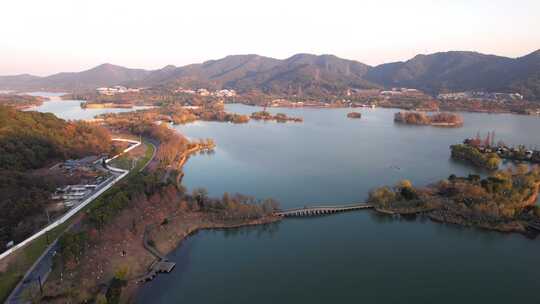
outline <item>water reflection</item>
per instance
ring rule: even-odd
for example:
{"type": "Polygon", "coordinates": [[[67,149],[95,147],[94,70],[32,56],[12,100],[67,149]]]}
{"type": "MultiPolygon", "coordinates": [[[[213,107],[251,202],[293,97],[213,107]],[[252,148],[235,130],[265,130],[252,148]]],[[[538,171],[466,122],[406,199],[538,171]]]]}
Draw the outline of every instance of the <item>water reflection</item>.
{"type": "Polygon", "coordinates": [[[261,225],[253,226],[247,226],[238,228],[226,229],[214,229],[223,231],[223,236],[226,238],[232,238],[240,236],[244,236],[255,235],[257,239],[264,237],[268,237],[272,238],[277,234],[279,230],[280,222],[270,223],[261,225]]]}
{"type": "MultiPolygon", "coordinates": [[[[264,227],[247,227],[235,230],[202,231],[194,236],[198,241],[195,246],[187,247],[191,253],[180,285],[173,273],[162,281],[145,285],[140,297],[140,302],[157,303],[275,303],[278,298],[290,303],[331,303],[340,302],[399,303],[404,301],[418,303],[477,303],[540,302],[540,295],[536,291],[540,271],[536,266],[540,244],[517,234],[507,234],[432,222],[424,216],[392,218],[369,210],[309,218],[285,219],[281,223],[264,227]]],[[[540,138],[536,134],[540,127],[540,119],[526,116],[464,113],[465,126],[459,129],[401,126],[393,124],[393,110],[381,109],[362,111],[362,122],[346,120],[347,109],[269,109],[304,118],[303,124],[276,124],[255,122],[239,125],[208,122],[174,127],[192,138],[213,138],[217,145],[215,153],[193,156],[186,165],[184,182],[187,188],[206,187],[212,196],[238,192],[258,198],[272,197],[281,202],[282,209],[314,204],[350,203],[364,201],[371,189],[383,185],[393,185],[401,179],[409,179],[416,185],[427,185],[454,174],[464,176],[471,174],[485,175],[489,173],[450,159],[449,146],[477,133],[495,130],[499,138],[510,144],[540,145],[540,138]]],[[[253,113],[258,108],[233,105],[227,105],[229,112],[253,113]]]]}

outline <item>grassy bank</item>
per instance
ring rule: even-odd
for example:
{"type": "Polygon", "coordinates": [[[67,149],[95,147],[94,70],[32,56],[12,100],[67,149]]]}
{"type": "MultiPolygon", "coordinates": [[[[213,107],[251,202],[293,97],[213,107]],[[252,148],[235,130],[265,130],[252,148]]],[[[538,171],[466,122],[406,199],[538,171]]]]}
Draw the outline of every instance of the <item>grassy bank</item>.
{"type": "Polygon", "coordinates": [[[75,217],[52,230],[48,233],[38,238],[25,247],[12,254],[12,256],[6,257],[3,263],[7,263],[5,272],[0,273],[0,302],[4,302],[12,291],[28,270],[43,253],[48,246],[64,232],[66,228],[74,222],[76,218],[75,217]]]}

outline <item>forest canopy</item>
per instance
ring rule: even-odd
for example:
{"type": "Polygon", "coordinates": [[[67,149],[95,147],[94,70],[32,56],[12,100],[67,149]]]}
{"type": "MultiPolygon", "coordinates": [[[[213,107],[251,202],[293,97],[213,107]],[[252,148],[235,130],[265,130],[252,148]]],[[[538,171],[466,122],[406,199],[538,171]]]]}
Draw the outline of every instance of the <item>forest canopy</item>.
{"type": "Polygon", "coordinates": [[[69,158],[76,158],[109,152],[112,148],[110,136],[106,129],[83,122],[64,121],[51,114],[18,111],[10,107],[0,106],[0,228],[0,248],[5,248],[5,244],[11,240],[18,242],[24,239],[37,229],[47,223],[44,209],[46,204],[50,202],[51,194],[59,183],[57,176],[47,170],[40,173],[36,169],[44,167],[52,162],[69,158]]]}
{"type": "Polygon", "coordinates": [[[9,107],[0,106],[0,169],[19,170],[41,168],[52,160],[83,157],[89,155],[106,153],[112,150],[110,135],[106,129],[80,121],[67,121],[60,119],[49,113],[27,112],[19,111],[9,107]]]}

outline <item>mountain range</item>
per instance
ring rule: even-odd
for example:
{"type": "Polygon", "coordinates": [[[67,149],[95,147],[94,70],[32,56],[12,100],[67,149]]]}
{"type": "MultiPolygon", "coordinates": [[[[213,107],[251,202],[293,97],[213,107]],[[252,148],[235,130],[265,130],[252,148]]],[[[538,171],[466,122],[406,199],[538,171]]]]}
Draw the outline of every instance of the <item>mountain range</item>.
{"type": "Polygon", "coordinates": [[[478,90],[497,92],[518,92],[530,99],[540,99],[540,50],[522,57],[513,58],[462,51],[443,52],[426,55],[418,55],[407,61],[370,66],[357,61],[344,59],[331,55],[298,54],[282,60],[252,54],[248,55],[232,55],[221,59],[178,67],[170,65],[156,70],[131,69],[110,64],[104,64],[83,72],[60,73],[44,77],[28,75],[0,76],[0,89],[25,90],[85,91],[104,86],[122,85],[139,87],[168,86],[217,89],[222,88],[233,88],[241,92],[256,90],[268,93],[306,95],[329,94],[339,94],[350,88],[362,89],[400,87],[417,88],[431,94],[453,91],[478,90]]]}

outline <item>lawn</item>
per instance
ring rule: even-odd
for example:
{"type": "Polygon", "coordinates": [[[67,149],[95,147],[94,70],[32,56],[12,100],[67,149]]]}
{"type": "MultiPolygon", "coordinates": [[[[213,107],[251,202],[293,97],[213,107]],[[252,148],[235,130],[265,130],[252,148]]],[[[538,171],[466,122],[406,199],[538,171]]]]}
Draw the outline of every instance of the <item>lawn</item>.
{"type": "Polygon", "coordinates": [[[146,145],[146,149],[144,157],[140,158],[137,163],[137,164],[132,172],[133,173],[137,173],[150,161],[155,149],[153,145],[149,143],[145,142],[143,143],[146,145]]]}

